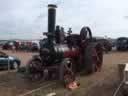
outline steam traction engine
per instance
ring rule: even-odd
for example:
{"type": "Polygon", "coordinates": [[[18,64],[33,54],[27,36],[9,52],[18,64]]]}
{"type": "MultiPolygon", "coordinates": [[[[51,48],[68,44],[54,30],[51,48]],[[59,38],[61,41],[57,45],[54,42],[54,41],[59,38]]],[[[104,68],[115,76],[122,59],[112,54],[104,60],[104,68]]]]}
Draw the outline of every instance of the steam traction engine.
{"type": "Polygon", "coordinates": [[[27,67],[27,72],[29,77],[33,80],[38,80],[42,78],[44,78],[46,79],[50,77],[51,78],[57,78],[63,82],[63,83],[67,83],[72,81],[75,80],[75,73],[78,72],[84,71],[87,73],[91,73],[96,71],[100,69],[101,68],[103,55],[102,46],[97,42],[93,40],[91,31],[89,27],[83,27],[80,32],[80,34],[71,34],[71,28],[69,31],[67,36],[65,36],[63,30],[60,30],[60,28],[58,25],[55,29],[56,9],[56,5],[51,5],[53,4],[49,5],[48,6],[48,32],[47,32],[43,34],[47,36],[47,39],[43,40],[43,42],[41,42],[41,46],[39,55],[33,56],[31,60],[28,62],[27,67]]]}

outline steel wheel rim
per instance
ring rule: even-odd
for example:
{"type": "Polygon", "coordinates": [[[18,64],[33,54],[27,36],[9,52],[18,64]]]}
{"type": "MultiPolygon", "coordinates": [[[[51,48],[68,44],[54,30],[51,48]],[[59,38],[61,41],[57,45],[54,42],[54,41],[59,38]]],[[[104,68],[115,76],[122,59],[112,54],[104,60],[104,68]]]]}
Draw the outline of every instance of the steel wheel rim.
{"type": "Polygon", "coordinates": [[[63,78],[66,86],[68,83],[75,81],[74,80],[74,75],[73,68],[73,64],[71,60],[69,60],[65,62],[64,67],[64,75],[63,78]]]}
{"type": "Polygon", "coordinates": [[[95,55],[96,53],[95,58],[96,58],[95,63],[96,63],[95,70],[98,71],[99,70],[100,72],[101,68],[103,59],[103,50],[101,46],[99,45],[98,47],[98,44],[95,50],[95,55]]]}
{"type": "Polygon", "coordinates": [[[35,61],[30,62],[32,63],[29,63],[28,69],[29,67],[28,71],[29,69],[29,76],[30,80],[34,81],[42,79],[41,78],[41,73],[39,72],[33,72],[33,68],[35,71],[37,68],[38,63],[37,65],[35,61]],[[32,68],[32,72],[31,70],[32,68]]]}

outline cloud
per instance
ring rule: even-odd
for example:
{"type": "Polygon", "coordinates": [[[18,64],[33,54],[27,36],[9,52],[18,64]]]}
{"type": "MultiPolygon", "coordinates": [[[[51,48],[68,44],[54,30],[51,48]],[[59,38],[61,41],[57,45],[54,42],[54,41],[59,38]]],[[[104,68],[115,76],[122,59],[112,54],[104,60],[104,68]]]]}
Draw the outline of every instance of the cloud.
{"type": "Polygon", "coordinates": [[[128,21],[126,17],[124,16],[128,16],[128,7],[127,5],[128,1],[126,0],[0,0],[0,14],[1,12],[0,21],[0,39],[20,38],[21,39],[31,39],[42,38],[42,32],[46,32],[47,30],[47,5],[51,3],[56,4],[57,4],[58,8],[57,9],[57,24],[61,25],[61,26],[65,27],[65,31],[67,31],[69,27],[72,27],[74,33],[79,33],[80,29],[84,26],[90,26],[93,32],[93,35],[101,36],[105,36],[106,35],[112,37],[126,36],[128,35],[127,30],[128,32],[127,24],[128,26],[128,21]]]}

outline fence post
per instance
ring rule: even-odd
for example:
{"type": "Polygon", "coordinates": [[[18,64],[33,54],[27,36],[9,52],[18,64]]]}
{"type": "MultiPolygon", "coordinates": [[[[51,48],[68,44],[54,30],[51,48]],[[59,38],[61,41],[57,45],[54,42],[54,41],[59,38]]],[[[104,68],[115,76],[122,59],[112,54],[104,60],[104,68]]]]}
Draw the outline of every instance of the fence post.
{"type": "Polygon", "coordinates": [[[10,71],[10,60],[8,55],[8,74],[10,71]]]}

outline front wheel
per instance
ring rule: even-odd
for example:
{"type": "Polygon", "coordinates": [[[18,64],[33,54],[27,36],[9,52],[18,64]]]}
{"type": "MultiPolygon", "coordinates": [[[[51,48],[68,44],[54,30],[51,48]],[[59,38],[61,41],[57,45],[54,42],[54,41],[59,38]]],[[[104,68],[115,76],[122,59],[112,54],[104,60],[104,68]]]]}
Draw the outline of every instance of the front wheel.
{"type": "Polygon", "coordinates": [[[39,70],[42,68],[41,65],[41,61],[39,60],[35,60],[31,59],[28,63],[26,67],[26,74],[28,78],[32,81],[36,81],[40,80],[42,76],[42,72],[39,70]]]}
{"type": "Polygon", "coordinates": [[[65,85],[66,85],[74,81],[75,79],[75,73],[73,60],[69,58],[65,58],[62,62],[59,69],[59,78],[61,82],[65,85]]]}

